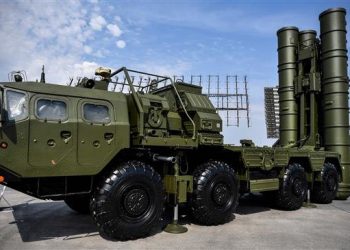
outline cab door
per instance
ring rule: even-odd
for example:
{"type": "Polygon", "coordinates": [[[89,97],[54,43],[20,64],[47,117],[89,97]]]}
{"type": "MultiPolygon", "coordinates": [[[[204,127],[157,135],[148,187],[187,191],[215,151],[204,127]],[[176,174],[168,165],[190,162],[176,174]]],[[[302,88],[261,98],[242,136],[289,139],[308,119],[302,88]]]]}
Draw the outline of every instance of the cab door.
{"type": "Polygon", "coordinates": [[[46,175],[57,175],[56,170],[63,174],[62,168],[70,168],[75,165],[76,159],[74,150],[76,143],[76,120],[73,110],[69,108],[70,99],[66,97],[61,97],[46,95],[34,95],[30,101],[31,113],[30,117],[29,140],[29,164],[34,167],[51,167],[45,172],[40,172],[46,175]]]}
{"type": "Polygon", "coordinates": [[[78,148],[77,152],[78,164],[81,166],[90,166],[89,170],[98,169],[107,164],[113,156],[115,145],[115,130],[116,130],[114,113],[112,104],[106,101],[89,99],[83,99],[78,102],[78,148]]]}
{"type": "Polygon", "coordinates": [[[1,102],[1,122],[0,135],[2,147],[0,153],[1,165],[10,167],[12,171],[21,175],[25,174],[28,157],[28,133],[29,125],[28,112],[29,102],[28,104],[29,97],[28,93],[14,89],[4,88],[2,90],[3,98],[1,102]]]}

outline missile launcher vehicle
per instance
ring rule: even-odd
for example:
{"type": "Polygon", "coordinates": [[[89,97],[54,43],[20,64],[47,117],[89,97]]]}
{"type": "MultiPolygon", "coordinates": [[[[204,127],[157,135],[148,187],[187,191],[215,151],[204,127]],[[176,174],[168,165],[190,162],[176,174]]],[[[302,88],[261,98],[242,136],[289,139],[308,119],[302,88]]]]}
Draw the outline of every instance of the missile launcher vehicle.
{"type": "Polygon", "coordinates": [[[171,78],[128,69],[124,67],[114,71],[102,68],[97,69],[98,80],[84,78],[76,87],[65,86],[45,83],[44,73],[40,82],[23,81],[22,73],[14,74],[13,81],[1,83],[0,174],[2,184],[41,199],[64,200],[70,208],[82,213],[90,212],[100,232],[109,237],[124,240],[147,236],[159,223],[165,206],[174,207],[174,221],[164,230],[178,234],[186,230],[177,224],[179,204],[187,204],[195,222],[206,225],[215,225],[229,221],[238,203],[239,193],[262,192],[272,199],[278,207],[288,210],[300,209],[310,190],[312,202],[329,203],[335,198],[346,199],[350,194],[350,169],[347,62],[345,8],[328,9],[320,15],[321,31],[320,40],[313,30],[300,31],[295,27],[285,27],[278,31],[278,56],[280,119],[280,139],[271,147],[258,147],[250,140],[241,140],[241,145],[227,145],[223,143],[222,120],[207,96],[202,91],[201,87],[181,82],[173,82],[171,78]],[[152,77],[150,84],[143,86],[133,84],[130,73],[152,77]],[[107,91],[110,83],[120,84],[120,92],[107,91]],[[122,83],[114,82],[115,77],[124,74],[126,81],[122,83]],[[165,81],[171,84],[161,86],[165,81]]]}

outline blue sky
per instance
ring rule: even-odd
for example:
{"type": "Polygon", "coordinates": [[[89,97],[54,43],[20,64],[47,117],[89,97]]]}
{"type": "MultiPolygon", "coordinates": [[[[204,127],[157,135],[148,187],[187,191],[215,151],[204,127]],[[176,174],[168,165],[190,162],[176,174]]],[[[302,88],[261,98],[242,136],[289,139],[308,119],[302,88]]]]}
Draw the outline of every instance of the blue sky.
{"type": "MultiPolygon", "coordinates": [[[[263,87],[277,85],[277,72],[276,31],[283,26],[297,26],[300,30],[307,29],[319,30],[318,14],[329,7],[345,7],[350,11],[350,1],[256,1],[134,1],[27,1],[0,1],[0,81],[6,81],[8,72],[14,70],[25,69],[29,79],[39,78],[41,65],[45,63],[48,81],[56,83],[67,83],[69,78],[83,75],[92,76],[96,67],[103,66],[114,68],[125,66],[155,73],[171,75],[176,74],[188,76],[201,74],[206,75],[210,74],[248,76],[252,127],[248,129],[243,121],[240,128],[229,127],[224,130],[225,142],[238,144],[241,138],[250,138],[260,145],[270,145],[275,141],[266,139],[266,130],[264,122],[263,87]]],[[[346,22],[350,23],[348,14],[346,22]]]]}

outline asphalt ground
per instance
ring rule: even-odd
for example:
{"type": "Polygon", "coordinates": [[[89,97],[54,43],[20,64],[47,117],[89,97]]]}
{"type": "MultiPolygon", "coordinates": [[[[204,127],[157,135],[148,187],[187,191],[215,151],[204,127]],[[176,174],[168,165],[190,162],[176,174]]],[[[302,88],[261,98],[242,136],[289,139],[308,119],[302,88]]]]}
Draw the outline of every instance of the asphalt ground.
{"type": "Polygon", "coordinates": [[[323,205],[317,204],[317,208],[302,208],[296,211],[283,211],[275,209],[265,202],[261,195],[249,195],[240,199],[240,204],[230,223],[217,226],[202,226],[191,223],[190,219],[182,216],[181,220],[188,229],[186,234],[170,234],[162,231],[162,228],[171,217],[166,215],[162,224],[150,237],[129,241],[114,241],[101,237],[89,215],[78,214],[70,209],[61,201],[47,201],[39,200],[13,190],[7,189],[4,196],[13,208],[8,207],[4,200],[0,200],[0,249],[52,250],[57,249],[350,249],[350,199],[343,201],[335,201],[331,204],[323,205]]]}

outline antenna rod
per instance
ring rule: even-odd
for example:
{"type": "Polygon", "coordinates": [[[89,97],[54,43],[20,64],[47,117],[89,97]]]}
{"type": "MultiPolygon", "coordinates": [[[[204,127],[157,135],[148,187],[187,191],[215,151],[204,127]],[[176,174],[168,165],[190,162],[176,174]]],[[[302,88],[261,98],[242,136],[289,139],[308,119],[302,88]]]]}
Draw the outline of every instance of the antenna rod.
{"type": "Polygon", "coordinates": [[[42,67],[41,79],[40,80],[41,83],[45,83],[45,78],[44,65],[42,67]]]}

